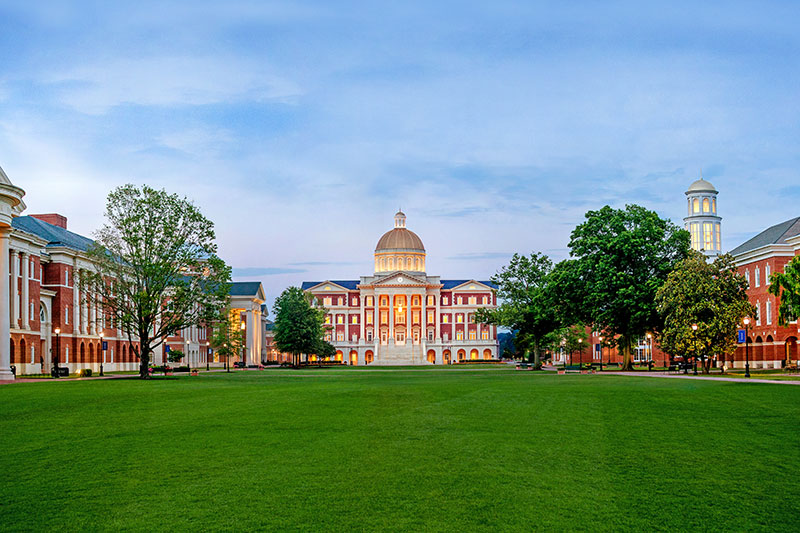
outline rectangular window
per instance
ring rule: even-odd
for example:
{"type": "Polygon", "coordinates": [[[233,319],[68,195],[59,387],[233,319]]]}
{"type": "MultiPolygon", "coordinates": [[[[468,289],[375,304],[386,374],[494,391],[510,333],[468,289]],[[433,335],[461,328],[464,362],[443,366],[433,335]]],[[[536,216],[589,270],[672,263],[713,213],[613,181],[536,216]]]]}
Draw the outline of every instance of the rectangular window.
{"type": "Polygon", "coordinates": [[[446,296],[441,298],[442,301],[442,305],[448,305],[448,298],[446,296]]]}
{"type": "Polygon", "coordinates": [[[343,298],[341,297],[340,296],[337,300],[337,304],[338,306],[342,306],[343,304],[343,298]]]}
{"type": "Polygon", "coordinates": [[[456,334],[456,340],[462,340],[464,339],[464,335],[463,331],[457,331],[456,334]]]}
{"type": "Polygon", "coordinates": [[[482,340],[488,340],[489,338],[489,333],[487,330],[483,330],[485,331],[482,331],[481,336],[482,340]]]}
{"type": "Polygon", "coordinates": [[[370,342],[373,340],[373,333],[370,329],[370,331],[367,331],[366,336],[367,341],[370,342]]]}
{"type": "Polygon", "coordinates": [[[414,311],[412,314],[412,323],[417,324],[419,324],[420,320],[420,315],[418,311],[414,311]]]}
{"type": "Polygon", "coordinates": [[[488,298],[487,296],[483,296],[482,299],[482,303],[483,305],[487,305],[488,303],[488,298]]]}
{"type": "Polygon", "coordinates": [[[326,341],[330,342],[332,339],[332,337],[330,333],[327,334],[326,333],[324,337],[326,341]]]}
{"type": "Polygon", "coordinates": [[[713,250],[713,223],[707,222],[703,224],[703,250],[713,250]]]}
{"type": "Polygon", "coordinates": [[[331,324],[331,315],[326,315],[325,318],[325,324],[331,324]]]}
{"type": "Polygon", "coordinates": [[[447,314],[443,315],[442,316],[442,323],[449,323],[449,315],[445,315],[447,314]]]}
{"type": "Polygon", "coordinates": [[[354,324],[358,324],[358,315],[352,315],[351,323],[354,324]]]}
{"type": "Polygon", "coordinates": [[[770,285],[771,268],[769,264],[765,264],[765,285],[770,285]]]}
{"type": "Polygon", "coordinates": [[[383,311],[385,312],[381,312],[381,324],[387,324],[388,322],[388,316],[387,312],[383,311]]]}
{"type": "Polygon", "coordinates": [[[456,317],[456,322],[459,323],[463,323],[464,319],[464,315],[462,314],[457,314],[456,317]]]}
{"type": "Polygon", "coordinates": [[[435,304],[434,300],[434,296],[431,295],[427,297],[427,305],[430,306],[434,306],[435,304]]]}
{"type": "Polygon", "coordinates": [[[772,309],[771,302],[769,299],[766,303],[766,322],[768,325],[772,324],[772,309]]]}
{"type": "Polygon", "coordinates": [[[343,324],[344,322],[344,316],[342,315],[337,315],[337,319],[336,323],[339,324],[343,324]]]}
{"type": "Polygon", "coordinates": [[[457,297],[457,305],[462,305],[463,301],[462,297],[458,296],[460,297],[457,297]]]}
{"type": "Polygon", "coordinates": [[[427,322],[429,323],[433,323],[434,321],[434,311],[428,311],[427,316],[427,322]]]}
{"type": "Polygon", "coordinates": [[[65,317],[64,322],[65,320],[65,325],[68,325],[69,323],[69,306],[65,306],[65,317]]]}
{"type": "Polygon", "coordinates": [[[373,306],[374,304],[374,297],[372,296],[367,296],[366,299],[366,305],[369,306],[373,306]]]}
{"type": "Polygon", "coordinates": [[[760,269],[761,268],[757,267],[754,270],[754,277],[755,287],[759,287],[760,285],[760,269]]]}
{"type": "Polygon", "coordinates": [[[32,301],[30,301],[29,310],[29,318],[30,320],[34,320],[35,318],[35,309],[34,302],[32,301]]]}
{"type": "Polygon", "coordinates": [[[428,333],[428,341],[433,341],[434,339],[434,332],[433,330],[429,330],[428,333]]]}
{"type": "Polygon", "coordinates": [[[373,313],[372,311],[368,311],[366,314],[366,323],[369,324],[373,324],[373,313]]]}
{"type": "Polygon", "coordinates": [[[472,329],[469,333],[469,340],[475,340],[477,339],[477,335],[475,331],[473,330],[472,329]]]}
{"type": "Polygon", "coordinates": [[[470,296],[468,300],[468,304],[471,305],[477,305],[477,297],[471,296],[470,296]]]}
{"type": "Polygon", "coordinates": [[[716,249],[717,251],[721,251],[721,228],[719,223],[715,223],[715,227],[716,231],[715,233],[716,239],[716,249]]]}
{"type": "Polygon", "coordinates": [[[332,304],[332,298],[330,297],[324,297],[323,300],[323,305],[326,307],[330,307],[332,304]]]}
{"type": "Polygon", "coordinates": [[[748,287],[750,284],[750,277],[749,270],[745,270],[745,278],[748,284],[748,287]]]}
{"type": "Polygon", "coordinates": [[[761,325],[761,316],[760,301],[756,301],[756,325],[759,326],[761,325]]]}
{"type": "Polygon", "coordinates": [[[344,333],[342,332],[338,332],[337,335],[337,341],[341,342],[344,341],[344,333]]]}

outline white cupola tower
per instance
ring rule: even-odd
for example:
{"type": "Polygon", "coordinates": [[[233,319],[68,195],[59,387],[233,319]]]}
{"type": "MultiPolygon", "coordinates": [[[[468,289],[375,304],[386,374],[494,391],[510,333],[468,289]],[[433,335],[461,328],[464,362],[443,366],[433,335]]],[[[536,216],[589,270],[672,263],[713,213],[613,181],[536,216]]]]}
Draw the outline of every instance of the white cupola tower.
{"type": "Polygon", "coordinates": [[[687,197],[687,215],[684,219],[685,229],[691,233],[691,248],[701,252],[710,258],[722,254],[721,237],[721,219],[718,215],[717,208],[717,191],[712,184],[702,178],[691,184],[689,188],[685,193],[687,197]]]}

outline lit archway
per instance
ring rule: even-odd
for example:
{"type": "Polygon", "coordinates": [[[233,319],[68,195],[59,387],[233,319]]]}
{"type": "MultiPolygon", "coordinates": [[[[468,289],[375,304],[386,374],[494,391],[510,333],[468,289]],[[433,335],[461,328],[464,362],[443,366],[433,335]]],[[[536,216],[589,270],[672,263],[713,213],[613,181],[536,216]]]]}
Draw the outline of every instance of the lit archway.
{"type": "Polygon", "coordinates": [[[792,336],[787,338],[784,344],[785,352],[785,363],[790,363],[800,360],[800,354],[798,351],[798,341],[797,337],[792,336]]]}
{"type": "Polygon", "coordinates": [[[447,350],[447,349],[443,351],[443,356],[444,364],[450,364],[451,360],[451,354],[450,350],[447,350]]]}
{"type": "Polygon", "coordinates": [[[492,358],[492,354],[490,349],[485,349],[483,353],[483,355],[485,360],[489,360],[492,358]]]}
{"type": "Polygon", "coordinates": [[[458,361],[462,361],[465,360],[466,356],[466,354],[465,350],[461,349],[457,351],[457,357],[458,361]]]}
{"type": "Polygon", "coordinates": [[[479,353],[477,349],[472,349],[470,353],[470,359],[473,360],[477,360],[479,355],[479,353]]]}
{"type": "Polygon", "coordinates": [[[357,365],[358,363],[358,354],[356,350],[351,350],[350,355],[349,353],[350,361],[350,365],[357,365]]]}
{"type": "Polygon", "coordinates": [[[371,364],[374,360],[374,355],[372,351],[368,349],[365,353],[365,364],[371,364]]]}
{"type": "Polygon", "coordinates": [[[342,361],[343,359],[343,353],[341,350],[337,350],[336,352],[335,359],[337,361],[342,361]]]}
{"type": "Polygon", "coordinates": [[[427,355],[427,361],[432,364],[435,364],[435,351],[431,349],[432,350],[428,350],[427,355]]]}

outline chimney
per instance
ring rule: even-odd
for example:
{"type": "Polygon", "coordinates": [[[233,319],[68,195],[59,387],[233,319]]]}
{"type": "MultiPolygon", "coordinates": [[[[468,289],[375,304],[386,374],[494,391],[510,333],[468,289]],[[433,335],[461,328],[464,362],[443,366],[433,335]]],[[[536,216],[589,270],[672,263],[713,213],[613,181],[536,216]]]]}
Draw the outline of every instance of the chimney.
{"type": "Polygon", "coordinates": [[[35,214],[29,215],[32,217],[47,223],[60,227],[60,228],[67,229],[67,219],[65,216],[58,214],[52,213],[50,214],[35,214]]]}

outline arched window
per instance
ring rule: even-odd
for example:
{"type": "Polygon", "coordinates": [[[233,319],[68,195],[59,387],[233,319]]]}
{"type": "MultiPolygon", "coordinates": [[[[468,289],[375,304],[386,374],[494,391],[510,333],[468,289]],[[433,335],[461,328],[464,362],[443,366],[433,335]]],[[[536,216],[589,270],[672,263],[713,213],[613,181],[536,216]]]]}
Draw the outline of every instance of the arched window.
{"type": "Polygon", "coordinates": [[[700,205],[699,200],[698,198],[694,198],[693,201],[693,212],[695,213],[699,213],[700,211],[700,205]]]}
{"type": "Polygon", "coordinates": [[[715,214],[716,214],[716,200],[714,197],[712,200],[712,213],[715,214]]]}
{"type": "Polygon", "coordinates": [[[709,200],[708,198],[704,198],[703,201],[703,212],[706,213],[710,212],[710,205],[709,200]]]}
{"type": "Polygon", "coordinates": [[[771,268],[769,264],[765,264],[765,285],[770,285],[771,268]]]}
{"type": "Polygon", "coordinates": [[[759,288],[760,284],[760,269],[757,265],[754,270],[754,286],[759,288]]]}
{"type": "Polygon", "coordinates": [[[421,266],[420,259],[418,258],[416,258],[415,263],[415,270],[417,271],[421,271],[421,266]]]}
{"type": "Polygon", "coordinates": [[[380,267],[381,271],[385,271],[386,267],[386,262],[385,258],[381,258],[380,261],[380,267]]]}
{"type": "Polygon", "coordinates": [[[42,323],[46,323],[46,320],[45,309],[44,305],[40,303],[40,310],[39,315],[41,324],[42,323]]]}

